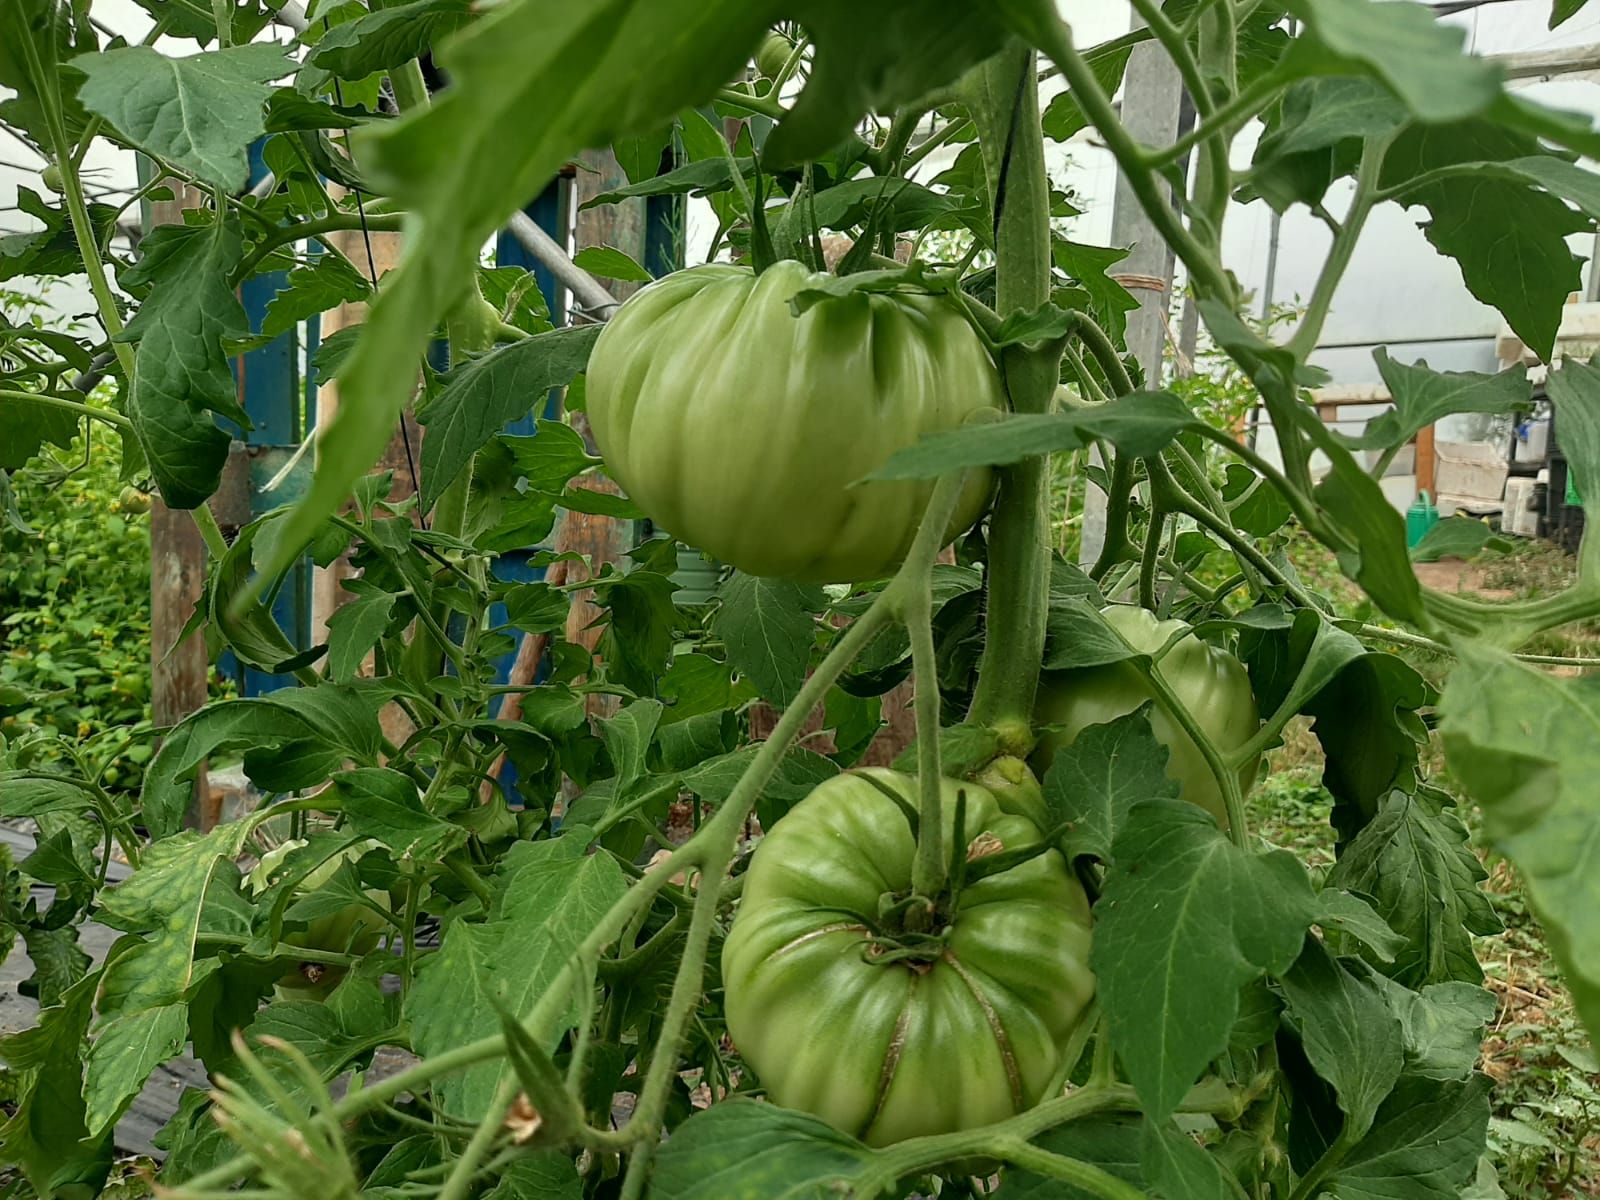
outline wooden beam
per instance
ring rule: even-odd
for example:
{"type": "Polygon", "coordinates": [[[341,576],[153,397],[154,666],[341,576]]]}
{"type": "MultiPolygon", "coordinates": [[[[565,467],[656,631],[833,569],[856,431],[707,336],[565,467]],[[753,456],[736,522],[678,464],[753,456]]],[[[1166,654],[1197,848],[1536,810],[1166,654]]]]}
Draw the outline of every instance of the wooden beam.
{"type": "MultiPolygon", "coordinates": [[[[196,634],[181,641],[183,630],[204,594],[207,555],[203,540],[189,512],[169,509],[158,496],[153,499],[150,514],[152,694],[152,720],[157,727],[171,727],[202,707],[208,699],[208,658],[204,638],[196,634]]],[[[169,178],[173,199],[150,204],[150,227],[183,223],[183,211],[203,205],[204,193],[169,178]]],[[[208,830],[217,820],[216,807],[211,801],[204,765],[196,775],[195,794],[197,798],[186,817],[187,823],[208,830]]]]}
{"type": "MultiPolygon", "coordinates": [[[[580,207],[593,197],[629,183],[610,148],[583,152],[575,179],[576,243],[578,248],[603,245],[616,247],[642,263],[645,257],[647,219],[645,201],[637,198],[585,210],[580,207]]],[[[634,543],[635,529],[632,521],[567,511],[563,513],[554,544],[558,552],[576,552],[584,557],[585,563],[569,563],[567,579],[572,583],[597,576],[605,564],[619,564],[634,543]]],[[[592,590],[572,591],[565,633],[567,640],[594,652],[602,630],[593,626],[600,610],[593,602],[592,590]]],[[[602,474],[595,471],[574,481],[574,486],[611,494],[621,493],[617,485],[602,474]]],[[[617,708],[615,698],[596,695],[587,698],[590,716],[607,716],[617,708]]],[[[573,413],[569,419],[592,453],[597,453],[585,414],[573,413]]],[[[618,300],[624,300],[640,286],[636,283],[612,282],[610,290],[618,300]]]]}

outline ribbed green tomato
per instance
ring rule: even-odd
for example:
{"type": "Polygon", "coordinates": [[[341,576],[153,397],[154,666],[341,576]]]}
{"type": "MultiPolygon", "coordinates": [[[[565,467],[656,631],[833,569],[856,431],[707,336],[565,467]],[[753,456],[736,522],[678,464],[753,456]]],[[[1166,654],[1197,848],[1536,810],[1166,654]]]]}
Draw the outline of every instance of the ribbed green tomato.
{"type": "MultiPolygon", "coordinates": [[[[729,1034],[776,1104],[808,1111],[873,1145],[972,1127],[1008,1117],[1037,1102],[1061,1063],[1063,1050],[1094,993],[1089,967],[1090,915],[1085,893],[1055,849],[966,886],[941,918],[945,940],[931,961],[897,959],[872,940],[885,899],[909,893],[915,845],[907,818],[897,805],[861,775],[847,774],[822,783],[779,822],[754,853],[738,911],[721,956],[729,1034]]],[[[958,789],[966,791],[965,834],[971,858],[1037,844],[1041,833],[1033,821],[1004,811],[983,787],[945,780],[943,810],[947,832],[953,829],[958,789]]],[[[916,805],[916,779],[885,770],[862,771],[916,805]]]]}
{"type": "MultiPolygon", "coordinates": [[[[1207,809],[1226,828],[1227,816],[1221,788],[1195,742],[1156,697],[1146,677],[1130,662],[1046,673],[1040,681],[1036,711],[1036,727],[1058,727],[1044,733],[1029,762],[1042,778],[1058,750],[1072,744],[1086,727],[1116,720],[1155,699],[1150,717],[1152,732],[1169,753],[1166,775],[1179,784],[1182,797],[1207,809]]],[[[1176,642],[1155,668],[1179,701],[1219,749],[1227,753],[1246,744],[1260,729],[1260,720],[1247,673],[1237,658],[1190,635],[1176,642]]],[[[1153,655],[1174,635],[1189,628],[1183,621],[1160,620],[1143,608],[1115,604],[1102,610],[1101,615],[1136,651],[1153,655]]],[[[1240,789],[1247,791],[1254,781],[1258,763],[1254,760],[1239,770],[1240,789]]]]}
{"type": "MultiPolygon", "coordinates": [[[[587,372],[586,403],[589,421],[608,471],[655,522],[676,537],[751,574],[817,582],[860,581],[890,574],[906,554],[933,487],[927,480],[853,484],[924,434],[956,428],[977,411],[1002,406],[1002,387],[993,361],[959,310],[942,297],[861,293],[815,305],[796,318],[788,304],[797,291],[828,279],[786,259],[757,275],[745,266],[711,265],[674,273],[645,288],[620,308],[594,346],[587,372]]],[[[992,486],[988,471],[973,471],[947,532],[953,538],[980,517],[992,486]]]]}

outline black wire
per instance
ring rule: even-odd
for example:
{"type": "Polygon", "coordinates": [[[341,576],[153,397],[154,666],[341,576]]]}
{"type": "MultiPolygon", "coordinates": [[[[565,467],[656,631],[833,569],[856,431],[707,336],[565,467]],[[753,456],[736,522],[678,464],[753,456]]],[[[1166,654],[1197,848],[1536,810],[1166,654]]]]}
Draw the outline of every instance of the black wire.
{"type": "MultiPolygon", "coordinates": [[[[407,468],[414,494],[419,500],[418,515],[421,527],[425,532],[429,527],[427,514],[420,508],[420,481],[405,415],[403,410],[398,421],[405,454],[407,468]]],[[[353,187],[351,191],[355,197],[360,225],[367,261],[369,280],[375,293],[378,287],[373,246],[362,190],[353,187]]],[[[344,104],[339,80],[334,78],[335,102],[342,108],[344,104]]]]}

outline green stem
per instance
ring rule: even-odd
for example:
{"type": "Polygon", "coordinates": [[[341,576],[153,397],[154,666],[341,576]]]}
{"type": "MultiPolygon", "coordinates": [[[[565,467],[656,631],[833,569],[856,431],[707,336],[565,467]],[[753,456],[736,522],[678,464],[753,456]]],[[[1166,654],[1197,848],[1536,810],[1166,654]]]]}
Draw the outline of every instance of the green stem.
{"type": "Polygon", "coordinates": [[[29,402],[60,409],[103,422],[123,432],[131,432],[132,423],[122,414],[83,403],[49,395],[9,389],[0,389],[0,400],[29,402]]]}
{"type": "MultiPolygon", "coordinates": [[[[1032,744],[1032,711],[1044,645],[1048,585],[1049,459],[1033,456],[1000,471],[1000,483],[990,522],[988,608],[984,648],[968,722],[995,729],[1002,751],[1025,752],[1032,744]]],[[[1048,189],[1032,50],[998,54],[977,68],[974,82],[985,101],[972,107],[987,161],[1001,169],[995,196],[997,309],[1001,316],[1037,307],[1049,299],[1051,269],[1048,189]]],[[[1047,413],[1059,380],[1059,355],[1040,354],[1015,345],[1006,347],[999,361],[1013,412],[1047,413]]]]}
{"type": "Polygon", "coordinates": [[[1321,517],[1304,493],[1292,486],[1279,470],[1255,450],[1226,433],[1208,424],[1200,423],[1195,428],[1198,433],[1247,464],[1281,495],[1303,527],[1325,543],[1330,533],[1321,517]]]}
{"type": "Polygon", "coordinates": [[[1267,108],[1278,95],[1282,85],[1276,75],[1268,74],[1254,81],[1243,91],[1215,110],[1211,116],[1164,148],[1147,153],[1144,161],[1149,168],[1161,168],[1175,163],[1198,143],[1220,136],[1231,139],[1237,129],[1267,108]]]}
{"type": "Polygon", "coordinates": [[[281,246],[294,242],[311,238],[321,238],[331,233],[364,229],[390,232],[402,230],[405,214],[368,214],[364,227],[360,213],[341,212],[277,229],[272,236],[263,239],[231,274],[234,284],[248,279],[263,260],[281,246]]]}
{"type": "Polygon", "coordinates": [[[1132,393],[1135,387],[1123,361],[1110,337],[1102,327],[1086,314],[1076,313],[1073,331],[1100,366],[1105,375],[1114,396],[1119,398],[1132,393]]]}
{"type": "Polygon", "coordinates": [[[1139,581],[1139,601],[1142,607],[1154,612],[1157,606],[1155,589],[1156,581],[1156,569],[1159,561],[1161,545],[1165,531],[1167,512],[1157,505],[1152,508],[1142,551],[1139,581]]]}
{"type": "Polygon", "coordinates": [[[1350,209],[1334,240],[1300,324],[1288,344],[1288,349],[1303,363],[1317,345],[1338,287],[1344,276],[1367,218],[1374,206],[1377,186],[1388,144],[1388,139],[1373,138],[1364,144],[1350,209]]]}
{"type": "Polygon", "coordinates": [[[918,758],[919,824],[912,882],[913,894],[931,901],[944,889],[948,867],[943,846],[942,771],[940,763],[938,667],[932,629],[932,571],[943,537],[962,490],[966,473],[958,472],[939,479],[905,565],[893,584],[897,612],[908,628],[912,649],[918,758]]]}
{"type": "Polygon", "coordinates": [[[1105,516],[1106,526],[1104,541],[1099,555],[1088,573],[1096,582],[1103,581],[1113,568],[1128,557],[1132,547],[1128,532],[1132,490],[1134,486],[1133,461],[1128,455],[1118,453],[1114,455],[1109,477],[1105,516]]]}
{"type": "Polygon", "coordinates": [[[1297,1183],[1289,1196],[1289,1200],[1311,1200],[1322,1191],[1322,1182],[1342,1161],[1356,1140],[1349,1136],[1349,1124],[1297,1183]]]}
{"type": "MultiPolygon", "coordinates": [[[[700,999],[719,899],[719,884],[731,860],[735,842],[725,838],[711,853],[701,872],[698,893],[668,1006],[639,1098],[637,1115],[629,1123],[630,1130],[641,1113],[646,1117],[645,1131],[649,1133],[660,1125],[677,1071],[678,1052],[691,1016],[700,999]]],[[[642,1196],[651,1157],[653,1138],[639,1142],[630,1159],[622,1190],[622,1200],[638,1200],[642,1196]]]]}
{"type": "Polygon", "coordinates": [[[1076,47],[1070,25],[1059,18],[1041,18],[1037,23],[1042,49],[1056,62],[1079,104],[1112,153],[1149,219],[1189,270],[1197,293],[1204,297],[1214,297],[1232,303],[1236,290],[1218,256],[1204,246],[1182,222],[1164,194],[1164,182],[1145,168],[1145,152],[1123,125],[1090,65],[1076,47]]]}
{"type": "Polygon", "coordinates": [[[429,106],[430,98],[420,61],[414,57],[391,71],[390,80],[397,109],[402,113],[429,106]]]}
{"type": "Polygon", "coordinates": [[[945,144],[972,124],[963,118],[949,122],[907,151],[902,161],[904,169],[908,171],[920,163],[930,154],[940,146],[945,144]]]}
{"type": "Polygon", "coordinates": [[[724,103],[777,120],[787,112],[773,96],[757,96],[729,87],[721,87],[715,94],[715,99],[724,103]]]}
{"type": "MultiPolygon", "coordinates": [[[[1405,631],[1367,624],[1362,624],[1354,631],[1358,636],[1426,650],[1438,654],[1453,657],[1455,652],[1449,645],[1424,636],[1405,631]]],[[[1600,658],[1569,656],[1526,654],[1517,653],[1513,656],[1519,661],[1534,665],[1567,667],[1572,668],[1600,668],[1600,658]]]]}
{"type": "MultiPolygon", "coordinates": [[[[1232,3],[1227,2],[1205,8],[1200,19],[1198,65],[1202,81],[1215,80],[1223,97],[1237,97],[1237,30],[1232,3]]],[[[1215,110],[1203,114],[1205,124],[1216,128],[1201,143],[1199,169],[1206,186],[1200,197],[1201,207],[1219,244],[1221,226],[1226,215],[1232,188],[1232,175],[1229,160],[1232,131],[1225,127],[1216,127],[1215,110]]]]}
{"type": "Polygon", "coordinates": [[[992,1152],[1004,1161],[1042,1176],[1065,1182],[1082,1191],[1105,1200],[1146,1200],[1146,1193],[1093,1164],[1042,1149],[1028,1142],[1017,1139],[1002,1139],[993,1144],[992,1152]]]}

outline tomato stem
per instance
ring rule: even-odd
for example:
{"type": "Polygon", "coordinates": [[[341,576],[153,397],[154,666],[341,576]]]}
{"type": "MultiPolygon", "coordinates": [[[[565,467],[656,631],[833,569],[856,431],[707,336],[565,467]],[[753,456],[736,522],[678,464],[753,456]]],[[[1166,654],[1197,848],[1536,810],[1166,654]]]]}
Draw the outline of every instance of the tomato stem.
{"type": "MultiPolygon", "coordinates": [[[[1030,748],[1032,711],[1044,645],[1048,589],[1048,457],[1033,456],[1000,471],[999,489],[989,523],[988,604],[984,649],[968,722],[1000,733],[1002,752],[1025,753],[1030,748]]],[[[991,57],[963,81],[991,182],[995,224],[997,309],[1001,316],[1043,305],[1050,295],[1049,199],[1032,50],[1020,50],[991,57]]],[[[1047,412],[1059,381],[1060,347],[1045,353],[1013,345],[1001,351],[1000,365],[1012,412],[1047,412]]]]}

